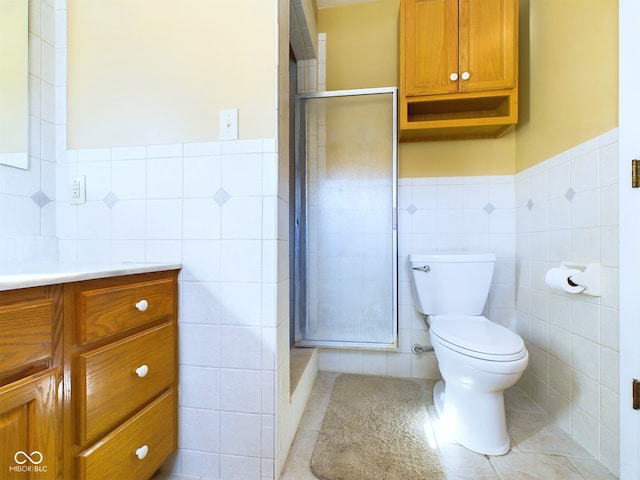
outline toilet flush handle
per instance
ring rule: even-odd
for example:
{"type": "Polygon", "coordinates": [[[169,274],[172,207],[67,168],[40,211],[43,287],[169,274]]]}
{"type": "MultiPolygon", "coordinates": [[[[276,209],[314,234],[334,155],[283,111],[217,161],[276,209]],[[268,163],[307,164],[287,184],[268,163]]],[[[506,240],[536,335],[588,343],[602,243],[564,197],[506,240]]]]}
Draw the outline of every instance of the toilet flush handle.
{"type": "Polygon", "coordinates": [[[426,265],[419,267],[413,267],[413,270],[422,271],[425,273],[428,273],[430,270],[430,266],[426,265]]]}

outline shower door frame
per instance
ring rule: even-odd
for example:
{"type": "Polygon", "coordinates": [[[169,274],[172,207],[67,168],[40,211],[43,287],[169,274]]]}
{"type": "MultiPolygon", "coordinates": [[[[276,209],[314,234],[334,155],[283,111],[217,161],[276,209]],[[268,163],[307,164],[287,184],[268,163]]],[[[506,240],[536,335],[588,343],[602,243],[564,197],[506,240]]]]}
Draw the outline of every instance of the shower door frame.
{"type": "Polygon", "coordinates": [[[295,332],[294,347],[313,347],[382,350],[398,350],[398,249],[397,192],[398,168],[398,87],[382,87],[376,88],[341,90],[312,93],[303,93],[296,95],[295,122],[296,131],[295,136],[296,149],[295,166],[294,251],[294,303],[293,320],[295,324],[295,332]],[[306,279],[306,162],[306,113],[303,100],[382,94],[390,94],[392,101],[392,150],[391,181],[392,185],[391,200],[391,219],[392,227],[389,233],[392,237],[392,300],[393,339],[391,343],[347,341],[315,340],[301,339],[300,334],[301,322],[306,319],[307,302],[306,279]]]}

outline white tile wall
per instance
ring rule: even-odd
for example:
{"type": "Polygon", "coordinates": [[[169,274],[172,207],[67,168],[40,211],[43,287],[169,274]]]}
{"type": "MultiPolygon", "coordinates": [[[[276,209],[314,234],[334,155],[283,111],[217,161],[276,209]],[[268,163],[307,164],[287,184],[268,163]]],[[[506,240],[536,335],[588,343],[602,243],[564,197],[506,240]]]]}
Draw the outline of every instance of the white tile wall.
{"type": "Polygon", "coordinates": [[[618,236],[617,133],[616,129],[513,176],[400,179],[399,184],[399,347],[397,352],[372,352],[323,349],[320,356],[320,370],[412,377],[437,378],[437,363],[433,354],[413,355],[409,351],[413,343],[429,345],[428,333],[413,305],[408,260],[409,253],[430,250],[480,250],[496,252],[498,260],[488,303],[485,313],[490,319],[516,331],[525,339],[530,355],[530,365],[520,384],[535,399],[556,418],[557,423],[615,474],[618,470],[618,436],[618,236]],[[544,280],[546,271],[564,260],[602,263],[602,297],[575,295],[550,290],[544,280]]]}
{"type": "Polygon", "coordinates": [[[318,52],[317,58],[299,61],[297,63],[298,68],[297,73],[298,93],[304,93],[321,92],[326,90],[326,33],[320,33],[318,36],[317,48],[318,52]]]}
{"type": "Polygon", "coordinates": [[[516,303],[517,307],[516,331],[525,338],[531,356],[530,365],[521,383],[533,398],[556,418],[557,422],[606,467],[617,474],[619,460],[618,389],[618,171],[617,130],[612,130],[516,175],[517,263],[516,303]],[[545,272],[562,261],[599,262],[602,266],[602,297],[570,294],[549,289],[544,281],[545,272]]]}
{"type": "Polygon", "coordinates": [[[278,322],[268,306],[276,303],[277,262],[276,235],[273,189],[265,180],[278,178],[268,169],[275,168],[275,142],[271,139],[190,145],[172,145],[86,151],[69,151],[60,158],[57,174],[60,186],[57,229],[60,239],[60,259],[64,261],[179,261],[184,265],[180,278],[180,416],[180,454],[173,467],[176,472],[223,478],[242,478],[241,471],[249,478],[272,478],[275,451],[276,351],[273,347],[278,322]],[[71,205],[65,187],[75,175],[86,175],[87,203],[79,206],[71,205]],[[198,457],[198,465],[190,462],[198,457]],[[233,477],[223,472],[235,472],[233,477]]]}
{"type": "Polygon", "coordinates": [[[313,4],[310,0],[291,0],[289,34],[291,41],[291,46],[298,61],[305,60],[314,59],[318,57],[318,37],[313,4]]]}

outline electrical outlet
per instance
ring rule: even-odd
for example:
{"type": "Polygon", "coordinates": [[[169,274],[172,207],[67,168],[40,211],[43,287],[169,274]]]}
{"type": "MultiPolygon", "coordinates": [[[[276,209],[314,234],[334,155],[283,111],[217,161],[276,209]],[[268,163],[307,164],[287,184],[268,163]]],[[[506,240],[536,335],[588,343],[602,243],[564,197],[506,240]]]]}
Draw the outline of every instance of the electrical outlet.
{"type": "Polygon", "coordinates": [[[72,182],[71,189],[71,204],[75,205],[84,204],[86,201],[86,193],[85,176],[80,176],[75,178],[72,182]]]}

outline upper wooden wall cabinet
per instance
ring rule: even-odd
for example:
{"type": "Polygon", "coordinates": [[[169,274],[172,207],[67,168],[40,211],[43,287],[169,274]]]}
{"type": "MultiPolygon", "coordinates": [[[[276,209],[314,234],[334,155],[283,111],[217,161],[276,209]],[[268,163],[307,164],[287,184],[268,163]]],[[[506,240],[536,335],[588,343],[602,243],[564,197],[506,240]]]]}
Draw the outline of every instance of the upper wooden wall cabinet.
{"type": "Polygon", "coordinates": [[[518,91],[518,0],[401,0],[400,23],[400,141],[461,139],[466,138],[497,138],[517,123],[518,91]]]}

